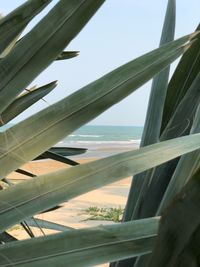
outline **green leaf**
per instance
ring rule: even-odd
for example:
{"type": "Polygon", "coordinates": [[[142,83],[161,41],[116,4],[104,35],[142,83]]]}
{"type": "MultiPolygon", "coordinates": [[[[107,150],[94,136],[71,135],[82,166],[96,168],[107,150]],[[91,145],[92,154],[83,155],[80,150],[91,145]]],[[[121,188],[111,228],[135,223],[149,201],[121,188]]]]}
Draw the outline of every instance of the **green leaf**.
{"type": "Polygon", "coordinates": [[[78,165],[79,163],[73,160],[66,158],[66,156],[70,156],[82,154],[86,152],[88,150],[84,148],[77,148],[59,147],[52,147],[47,151],[42,154],[33,160],[50,159],[48,158],[67,164],[73,166],[78,165]]]}
{"type": "Polygon", "coordinates": [[[30,219],[26,219],[25,223],[26,222],[29,226],[34,227],[46,229],[49,229],[63,232],[64,231],[68,231],[73,229],[72,227],[68,227],[60,224],[54,223],[50,221],[42,220],[44,219],[33,218],[28,218],[30,219]]]}
{"type": "MultiPolygon", "coordinates": [[[[168,83],[169,76],[170,66],[164,69],[164,70],[154,77],[152,84],[150,97],[148,107],[146,119],[141,142],[141,146],[149,145],[155,143],[159,141],[164,106],[168,83]]],[[[160,46],[173,40],[174,38],[175,29],[176,11],[176,0],[169,0],[168,3],[165,19],[164,23],[160,42],[160,46]]]]}
{"type": "MultiPolygon", "coordinates": [[[[146,177],[147,189],[142,199],[143,202],[141,206],[138,207],[140,211],[139,218],[153,216],[157,213],[160,203],[173,175],[179,161],[177,160],[173,160],[162,165],[156,168],[148,173],[148,177],[146,177]],[[151,183],[148,182],[151,181],[151,183]]],[[[198,105],[199,105],[200,97],[199,90],[200,76],[199,74],[179,104],[171,119],[160,137],[161,141],[171,139],[183,135],[189,134],[198,105]]]]}
{"type": "Polygon", "coordinates": [[[185,46],[182,45],[193,37],[191,35],[182,38],[153,51],[126,64],[88,85],[66,98],[43,110],[11,128],[0,135],[0,140],[2,152],[0,156],[0,164],[5,167],[0,169],[0,176],[4,178],[7,174],[16,169],[26,162],[38,156],[60,140],[84,124],[96,117],[104,111],[130,94],[160,71],[187,49],[190,43],[185,46]]]}
{"type": "Polygon", "coordinates": [[[184,154],[200,148],[200,134],[196,134],[189,136],[178,138],[132,151],[120,154],[77,166],[40,176],[34,179],[29,180],[8,188],[8,189],[0,191],[0,227],[1,231],[5,230],[9,227],[37,213],[63,202],[85,193],[134,174],[141,172],[184,154]]]}
{"type": "MultiPolygon", "coordinates": [[[[200,151],[198,150],[185,155],[183,155],[180,160],[172,177],[165,193],[163,197],[158,211],[157,214],[160,214],[169,204],[175,196],[175,195],[179,193],[185,184],[191,179],[194,174],[200,167],[200,151]]],[[[191,130],[191,134],[198,133],[200,132],[200,104],[197,110],[192,129],[191,130]]],[[[196,77],[196,81],[198,80],[196,77]]]]}
{"type": "MultiPolygon", "coordinates": [[[[181,100],[184,96],[197,76],[199,72],[200,66],[200,35],[197,35],[197,39],[191,46],[183,56],[180,61],[173,75],[169,84],[166,99],[163,117],[162,127],[162,131],[164,130],[167,124],[175,111],[181,100]]],[[[197,33],[198,32],[200,31],[200,24],[197,29],[197,33]]]]}
{"type": "Polygon", "coordinates": [[[17,116],[36,102],[41,99],[46,95],[52,91],[57,85],[57,81],[53,81],[55,82],[52,82],[43,86],[25,93],[21,95],[8,106],[1,115],[0,126],[7,123],[17,116]]]}
{"type": "Polygon", "coordinates": [[[58,154],[48,151],[45,152],[34,160],[41,159],[47,159],[47,158],[61,162],[72,166],[78,165],[79,163],[70,159],[64,157],[58,154]]]}
{"type": "Polygon", "coordinates": [[[45,8],[52,0],[31,0],[27,1],[22,5],[0,20],[0,51],[1,57],[5,57],[8,54],[15,44],[19,36],[24,29],[27,25],[32,19],[35,16],[45,8]]]}
{"type": "Polygon", "coordinates": [[[26,176],[31,177],[31,178],[36,177],[36,175],[27,171],[26,171],[22,169],[18,169],[14,171],[16,172],[26,176]]]}
{"type": "Polygon", "coordinates": [[[7,56],[0,61],[0,112],[4,111],[20,92],[24,90],[43,70],[51,64],[70,42],[80,31],[101,5],[103,4],[104,0],[81,0],[77,1],[71,0],[60,0],[44,18],[24,37],[21,40],[7,56]]]}
{"type": "MultiPolygon", "coordinates": [[[[137,208],[140,212],[139,216],[140,218],[154,214],[159,214],[163,213],[163,211],[170,203],[178,192],[182,189],[186,182],[193,176],[195,171],[197,171],[199,164],[200,155],[199,150],[188,154],[181,157],[179,161],[175,160],[166,163],[162,166],[158,166],[148,177],[148,181],[151,180],[151,184],[148,185],[148,189],[143,197],[143,205],[137,208]]],[[[168,139],[185,134],[189,134],[189,130],[191,133],[196,133],[200,131],[199,123],[200,117],[199,110],[197,112],[195,120],[193,119],[198,106],[200,97],[199,90],[200,75],[197,76],[188,90],[180,101],[176,109],[161,136],[161,140],[168,139]],[[193,125],[191,132],[190,130],[192,123],[193,125]]],[[[140,258],[136,263],[135,267],[144,266],[150,259],[144,259],[140,258]]]]}
{"type": "Polygon", "coordinates": [[[49,151],[54,153],[59,154],[66,157],[67,156],[72,156],[82,154],[86,152],[87,150],[87,148],[79,148],[63,147],[53,147],[49,149],[49,151]]]}
{"type": "Polygon", "coordinates": [[[62,206],[60,205],[56,205],[58,206],[54,206],[48,209],[41,212],[39,213],[46,213],[60,209],[62,206]]]}
{"type": "Polygon", "coordinates": [[[191,129],[197,108],[200,102],[200,95],[199,91],[200,85],[200,73],[195,79],[180,102],[169,121],[160,138],[161,141],[166,140],[180,136],[189,134],[191,129]]]}
{"type": "MultiPolygon", "coordinates": [[[[140,146],[142,147],[148,145],[158,142],[160,135],[164,105],[167,89],[169,74],[170,67],[164,68],[164,70],[154,77],[151,88],[151,92],[148,107],[145,123],[140,146]]],[[[136,204],[139,205],[139,196],[143,187],[145,187],[144,182],[146,173],[142,173],[134,177],[134,182],[132,183],[128,199],[126,206],[123,220],[126,221],[130,220],[132,218],[136,204]],[[134,185],[137,183],[137,186],[134,185]]],[[[175,27],[176,13],[176,0],[169,0],[166,12],[163,28],[161,36],[160,45],[161,46],[168,42],[172,41],[174,38],[175,27]]]]}
{"type": "Polygon", "coordinates": [[[157,232],[159,219],[158,217],[133,222],[106,226],[101,226],[93,228],[67,231],[62,233],[40,238],[36,238],[29,240],[10,243],[0,247],[0,259],[1,267],[17,266],[22,267],[34,266],[35,267],[41,267],[46,266],[51,267],[60,266],[68,266],[85,267],[92,266],[110,261],[117,260],[133,256],[142,255],[151,252],[157,232]]]}
{"type": "Polygon", "coordinates": [[[198,266],[198,258],[197,256],[199,251],[199,232],[200,218],[199,214],[200,204],[200,170],[198,170],[193,176],[192,178],[181,191],[176,197],[173,202],[163,213],[162,219],[162,223],[160,224],[158,237],[154,251],[152,255],[151,260],[148,265],[150,267],[157,267],[164,266],[162,267],[175,266],[198,266]],[[196,244],[195,239],[198,240],[198,245],[196,244]],[[187,261],[181,261],[183,257],[187,261]],[[194,258],[194,261],[188,261],[190,259],[194,258]],[[191,262],[195,264],[190,265],[191,262]],[[190,257],[184,257],[185,255],[190,257]]]}
{"type": "Polygon", "coordinates": [[[2,232],[4,233],[0,233],[0,244],[6,243],[9,242],[17,241],[17,239],[8,233],[6,232],[2,232]]]}
{"type": "Polygon", "coordinates": [[[56,60],[61,60],[70,59],[78,56],[79,55],[79,51],[63,51],[57,58],[56,60]]]}

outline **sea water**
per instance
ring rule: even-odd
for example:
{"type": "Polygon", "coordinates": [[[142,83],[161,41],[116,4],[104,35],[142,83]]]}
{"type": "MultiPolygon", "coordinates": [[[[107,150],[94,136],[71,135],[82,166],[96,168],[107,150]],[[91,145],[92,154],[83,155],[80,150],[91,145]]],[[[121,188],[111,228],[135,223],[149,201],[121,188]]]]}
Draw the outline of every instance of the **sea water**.
{"type": "MultiPolygon", "coordinates": [[[[138,148],[140,143],[143,127],[135,126],[101,126],[87,125],[80,128],[61,141],[58,145],[60,146],[75,147],[87,148],[88,150],[84,156],[91,157],[102,157],[111,155],[122,152],[127,151],[138,148]]],[[[75,157],[80,157],[79,155],[75,157]]]]}
{"type": "MultiPolygon", "coordinates": [[[[137,126],[101,126],[87,125],[80,128],[65,138],[54,146],[82,148],[86,148],[87,152],[82,155],[73,156],[73,158],[94,157],[92,158],[100,157],[100,158],[118,153],[136,149],[138,148],[140,143],[143,127],[137,126]]],[[[0,132],[5,130],[14,125],[10,123],[10,124],[0,127],[0,132]]]]}

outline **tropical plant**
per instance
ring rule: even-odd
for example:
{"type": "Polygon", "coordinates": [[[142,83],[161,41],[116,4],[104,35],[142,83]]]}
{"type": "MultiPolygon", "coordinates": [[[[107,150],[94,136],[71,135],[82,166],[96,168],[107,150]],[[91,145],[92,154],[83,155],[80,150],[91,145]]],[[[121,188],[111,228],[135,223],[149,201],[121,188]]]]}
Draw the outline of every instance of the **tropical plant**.
{"type": "MultiPolygon", "coordinates": [[[[199,49],[199,32],[194,33],[173,41],[175,4],[175,0],[169,0],[168,8],[160,47],[120,67],[69,96],[0,133],[1,152],[0,157],[1,168],[0,173],[1,179],[10,186],[0,192],[0,266],[53,266],[88,266],[145,255],[153,251],[150,261],[147,256],[116,263],[117,266],[161,266],[182,266],[189,262],[188,266],[197,266],[198,255],[199,209],[199,177],[198,172],[200,140],[199,128],[199,66],[200,62],[199,49]],[[141,149],[119,154],[95,161],[44,175],[38,176],[13,186],[7,178],[8,174],[20,168],[23,164],[40,156],[47,157],[55,152],[49,149],[63,138],[133,92],[157,74],[153,83],[148,115],[143,137],[141,149]],[[33,216],[81,194],[134,174],[135,175],[124,217],[125,223],[76,230],[60,225],[35,219],[33,216]],[[30,227],[36,225],[61,231],[61,233],[22,241],[15,240],[6,230],[19,223],[31,234],[30,227]],[[183,54],[184,54],[168,85],[168,65],[183,54]],[[155,110],[159,118],[154,119],[155,110]],[[168,209],[163,209],[171,203],[168,209]],[[188,152],[192,153],[179,157],[188,152]]],[[[19,36],[30,20],[51,1],[47,0],[30,0],[0,21],[0,51],[1,55],[0,68],[0,108],[3,124],[13,117],[13,106],[18,114],[32,104],[19,94],[47,67],[56,59],[69,58],[72,54],[62,51],[79,32],[102,4],[104,0],[60,0],[55,6],[30,32],[19,40],[19,36]],[[25,108],[18,110],[18,103],[24,103],[25,108]]],[[[50,83],[47,87],[54,87],[56,83],[50,83]]]]}

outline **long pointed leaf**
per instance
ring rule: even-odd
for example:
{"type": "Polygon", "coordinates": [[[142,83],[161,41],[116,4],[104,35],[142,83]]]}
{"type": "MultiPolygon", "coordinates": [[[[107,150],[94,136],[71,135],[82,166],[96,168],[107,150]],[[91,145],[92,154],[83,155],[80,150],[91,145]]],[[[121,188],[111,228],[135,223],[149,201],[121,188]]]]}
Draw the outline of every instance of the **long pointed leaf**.
{"type": "MultiPolygon", "coordinates": [[[[193,83],[179,104],[176,110],[161,136],[160,140],[167,140],[178,136],[185,135],[189,134],[197,108],[199,104],[200,98],[200,75],[198,75],[193,83]]],[[[174,160],[172,161],[157,167],[146,179],[147,181],[151,181],[146,192],[144,194],[142,201],[143,203],[138,207],[140,211],[139,214],[139,218],[150,217],[155,215],[165,192],[168,185],[173,175],[178,163],[178,160],[174,160]]]]}
{"type": "MultiPolygon", "coordinates": [[[[183,56],[180,61],[173,75],[169,84],[166,99],[163,117],[162,127],[162,131],[164,130],[170,119],[172,115],[175,111],[181,100],[184,96],[198,74],[199,73],[200,65],[200,35],[197,39],[183,56]]],[[[200,30],[200,24],[197,28],[197,32],[198,31],[200,30]]]]}
{"type": "Polygon", "coordinates": [[[55,160],[69,165],[74,166],[79,164],[79,163],[70,159],[64,157],[58,154],[48,151],[44,152],[40,157],[39,155],[38,159],[45,159],[47,158],[55,160]]]}
{"type": "Polygon", "coordinates": [[[63,51],[57,58],[56,60],[64,60],[73,58],[79,55],[79,51],[63,51]]]}
{"type": "MultiPolygon", "coordinates": [[[[175,196],[184,185],[186,180],[190,179],[199,166],[199,150],[186,155],[182,156],[179,161],[175,160],[168,162],[162,166],[158,166],[154,171],[151,177],[147,177],[152,180],[147,190],[144,194],[143,200],[143,204],[139,208],[140,212],[139,216],[140,218],[145,217],[151,214],[160,214],[169,204],[175,196]],[[149,202],[150,198],[152,200],[149,202]]],[[[200,98],[199,87],[200,75],[197,76],[188,90],[180,101],[178,106],[172,116],[161,136],[161,139],[171,138],[185,134],[186,134],[190,131],[196,109],[199,104],[199,96],[200,98]],[[179,126],[177,129],[177,123],[179,126]]],[[[137,260],[135,267],[142,267],[146,265],[149,261],[149,257],[145,256],[137,260]]],[[[194,124],[192,128],[191,133],[199,132],[199,121],[200,117],[197,111],[197,115],[194,124]]]]}
{"type": "Polygon", "coordinates": [[[31,0],[27,1],[22,5],[0,20],[0,51],[1,57],[4,57],[11,49],[15,44],[15,40],[17,40],[18,36],[32,19],[35,16],[49,4],[52,0],[31,0]]]}
{"type": "Polygon", "coordinates": [[[9,242],[17,241],[17,239],[8,233],[6,232],[4,232],[0,234],[0,243],[3,243],[1,244],[9,242]]]}
{"type": "MultiPolygon", "coordinates": [[[[54,155],[62,156],[62,158],[63,160],[63,157],[72,156],[82,154],[86,152],[88,150],[85,148],[78,148],[62,147],[53,147],[46,151],[51,153],[47,153],[45,152],[33,160],[35,160],[51,158],[52,153],[54,155]]],[[[76,163],[75,165],[77,165],[76,163]]],[[[54,158],[55,160],[55,157],[54,158]]],[[[57,158],[58,160],[58,157],[57,158]]],[[[65,161],[64,162],[65,164],[65,161]]],[[[68,162],[69,164],[69,161],[68,162]]]]}
{"type": "Polygon", "coordinates": [[[56,205],[58,206],[54,206],[48,209],[41,212],[39,213],[45,213],[49,212],[54,211],[61,208],[63,206],[56,205]]]}
{"type": "Polygon", "coordinates": [[[82,0],[78,1],[70,0],[60,0],[52,10],[21,40],[7,56],[0,61],[0,113],[14,100],[16,96],[28,86],[33,80],[36,77],[57,58],[57,57],[69,43],[79,32],[93,15],[99,7],[103,4],[104,0],[82,0]]]}
{"type": "Polygon", "coordinates": [[[169,207],[163,213],[163,219],[161,225],[160,223],[158,238],[155,248],[148,266],[153,267],[157,267],[164,266],[162,267],[175,266],[199,266],[198,256],[199,250],[199,234],[200,216],[199,212],[200,206],[200,170],[198,170],[193,176],[191,180],[190,180],[176,197],[169,207]],[[198,241],[198,244],[196,244],[195,239],[198,241]],[[191,265],[191,262],[196,263],[191,265]],[[185,258],[184,261],[181,259],[185,258]],[[172,246],[168,244],[173,244],[172,246]]]}
{"type": "Polygon", "coordinates": [[[1,231],[5,230],[9,227],[39,212],[92,190],[96,189],[110,183],[117,181],[130,175],[135,174],[156,166],[183,154],[194,150],[200,148],[200,134],[178,138],[132,151],[123,153],[88,163],[44,175],[38,177],[16,185],[0,192],[0,227],[1,231]]]}
{"type": "Polygon", "coordinates": [[[186,93],[179,103],[179,104],[174,112],[167,125],[160,138],[161,141],[177,137],[178,136],[189,134],[190,131],[193,124],[194,119],[197,108],[200,102],[200,73],[199,73],[186,93]]]}
{"type": "MultiPolygon", "coordinates": [[[[158,142],[162,123],[162,118],[164,106],[165,96],[166,98],[167,86],[169,77],[169,73],[170,67],[167,67],[154,78],[153,80],[146,118],[140,146],[142,147],[148,145],[158,142]]],[[[123,220],[126,221],[130,220],[133,216],[134,210],[139,199],[139,196],[144,185],[144,181],[145,179],[146,173],[142,173],[135,176],[133,181],[131,187],[128,199],[126,206],[123,220]],[[137,183],[137,186],[134,184],[137,183]]],[[[175,26],[176,14],[176,0],[169,0],[167,8],[160,42],[160,46],[174,39],[175,26]]]]}
{"type": "Polygon", "coordinates": [[[31,177],[31,178],[36,177],[36,175],[27,171],[26,171],[22,169],[18,169],[14,171],[16,172],[26,176],[31,177]]]}
{"type": "MultiPolygon", "coordinates": [[[[200,167],[200,151],[198,150],[185,155],[183,155],[180,160],[178,164],[171,180],[163,197],[158,211],[157,214],[160,214],[169,204],[175,196],[177,194],[178,194],[186,183],[186,182],[190,180],[194,174],[200,167]]],[[[191,134],[198,133],[200,132],[200,104],[197,110],[192,129],[191,130],[191,134]]]]}
{"type": "Polygon", "coordinates": [[[66,266],[87,267],[92,266],[110,261],[122,259],[128,257],[142,255],[151,252],[155,239],[157,233],[159,217],[127,223],[105,226],[101,226],[94,228],[68,231],[64,233],[52,235],[47,237],[39,238],[35,238],[31,240],[15,242],[0,247],[0,263],[1,267],[17,266],[22,267],[42,267],[44,266],[53,267],[57,266],[62,267],[66,266]]]}
{"type": "Polygon", "coordinates": [[[33,227],[37,227],[37,228],[39,227],[45,229],[49,229],[63,232],[64,231],[68,231],[73,229],[72,227],[68,227],[60,224],[54,223],[50,221],[47,221],[42,219],[34,218],[28,218],[30,219],[26,219],[26,223],[30,226],[33,227]]]}
{"type": "Polygon", "coordinates": [[[85,148],[81,148],[65,147],[53,147],[49,149],[49,151],[63,156],[70,156],[82,154],[86,152],[88,150],[85,148]]]}
{"type": "Polygon", "coordinates": [[[52,91],[57,85],[57,81],[55,81],[50,83],[36,89],[30,91],[20,96],[9,105],[4,111],[1,115],[0,126],[7,123],[11,120],[17,116],[36,102],[52,91]]]}
{"type": "Polygon", "coordinates": [[[0,169],[0,176],[5,177],[7,174],[16,169],[26,162],[36,157],[69,134],[98,115],[130,94],[147,81],[163,68],[165,67],[187,49],[187,46],[182,46],[185,42],[194,37],[193,36],[187,36],[166,45],[132,61],[106,75],[66,98],[36,114],[8,130],[0,135],[0,141],[2,152],[0,158],[0,164],[5,167],[0,169]]]}
{"type": "MultiPolygon", "coordinates": [[[[154,78],[152,84],[151,93],[148,106],[147,115],[141,141],[141,146],[149,145],[155,143],[159,141],[161,127],[162,121],[162,117],[167,89],[168,82],[169,76],[170,66],[166,68],[156,76],[154,78]]],[[[169,0],[164,23],[161,37],[160,46],[164,44],[173,40],[174,39],[175,27],[176,5],[176,0],[169,0]]]]}

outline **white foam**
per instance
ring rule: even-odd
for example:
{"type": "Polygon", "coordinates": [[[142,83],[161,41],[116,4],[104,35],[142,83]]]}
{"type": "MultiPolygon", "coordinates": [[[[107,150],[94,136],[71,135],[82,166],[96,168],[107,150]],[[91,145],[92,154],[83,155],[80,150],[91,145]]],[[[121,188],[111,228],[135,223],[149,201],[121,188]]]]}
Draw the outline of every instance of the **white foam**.
{"type": "Polygon", "coordinates": [[[67,141],[71,143],[75,143],[82,144],[80,143],[87,144],[117,144],[115,145],[119,144],[122,145],[135,144],[139,144],[141,140],[137,140],[123,141],[86,141],[79,140],[75,141],[67,141]]]}
{"type": "Polygon", "coordinates": [[[83,137],[88,138],[86,137],[96,138],[103,137],[100,135],[80,135],[78,136],[83,137]]]}
{"type": "Polygon", "coordinates": [[[90,138],[96,138],[103,137],[103,135],[89,135],[79,134],[77,135],[69,135],[69,137],[77,137],[90,138]]]}

